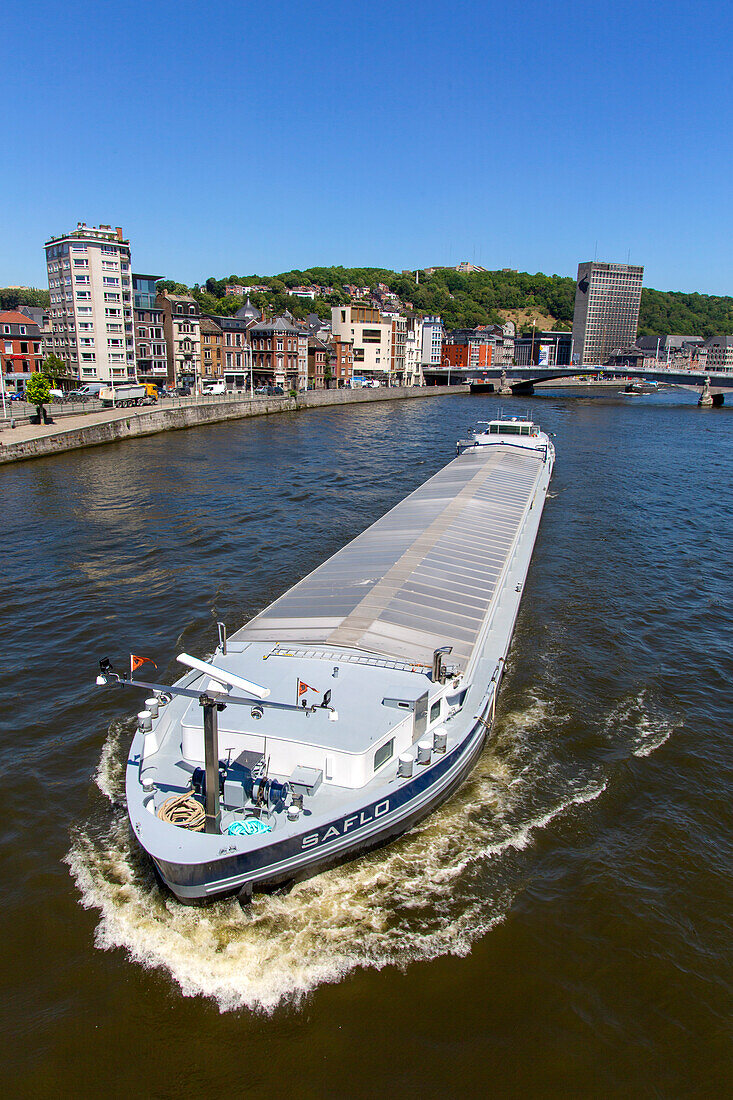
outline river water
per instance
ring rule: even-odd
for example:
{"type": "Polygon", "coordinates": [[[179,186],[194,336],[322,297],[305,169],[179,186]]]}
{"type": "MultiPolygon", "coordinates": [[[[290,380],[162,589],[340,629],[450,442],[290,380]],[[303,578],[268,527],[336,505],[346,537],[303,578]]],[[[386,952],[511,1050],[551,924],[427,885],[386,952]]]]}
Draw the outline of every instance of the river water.
{"type": "MultiPolygon", "coordinates": [[[[460,794],[398,844],[276,896],[257,898],[247,912],[229,900],[203,910],[182,907],[161,891],[127,831],[121,776],[136,706],[129,696],[93,687],[98,658],[145,654],[173,679],[177,652],[211,653],[217,618],[234,630],[448,461],[469,423],[496,413],[498,399],[453,397],[309,411],[162,435],[3,468],[0,477],[3,541],[0,695],[4,727],[0,738],[4,1074],[10,1095],[238,1095],[256,1088],[310,1096],[712,1096],[730,1094],[732,793],[733,659],[731,409],[700,411],[690,395],[576,397],[556,391],[531,400],[531,412],[556,438],[558,459],[501,693],[495,737],[460,794]]],[[[528,402],[501,399],[507,411],[524,412],[528,402]]]]}

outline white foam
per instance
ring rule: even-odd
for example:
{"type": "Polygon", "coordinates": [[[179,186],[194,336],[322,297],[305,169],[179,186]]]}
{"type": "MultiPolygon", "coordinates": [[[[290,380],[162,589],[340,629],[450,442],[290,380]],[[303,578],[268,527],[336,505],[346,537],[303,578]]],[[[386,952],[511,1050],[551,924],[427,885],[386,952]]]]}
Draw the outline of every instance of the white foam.
{"type": "Polygon", "coordinates": [[[606,726],[609,731],[623,730],[629,736],[632,754],[637,757],[647,757],[664,744],[681,724],[681,720],[663,712],[661,707],[655,702],[647,688],[642,688],[637,694],[621,701],[606,719],[606,726]]]}
{"type": "Polygon", "coordinates": [[[103,795],[113,804],[119,801],[124,795],[125,756],[121,751],[122,740],[126,729],[123,723],[113,722],[109,727],[107,739],[104,744],[94,779],[97,786],[103,795]]]}
{"type": "MultiPolygon", "coordinates": [[[[497,768],[487,752],[482,769],[447,805],[401,841],[375,854],[302,883],[285,895],[257,896],[247,911],[231,900],[217,902],[205,909],[183,907],[158,888],[146,858],[132,847],[126,817],[119,811],[101,840],[87,831],[78,835],[67,858],[85,907],[101,912],[94,942],[101,949],[123,948],[140,966],[165,969],[184,995],[212,997],[222,1011],[245,1009],[270,1013],[283,1002],[297,1003],[320,984],[339,981],[357,968],[399,966],[448,954],[465,955],[478,938],[506,917],[514,892],[493,875],[476,882],[476,868],[509,852],[527,849],[538,832],[565,810],[598,797],[606,785],[600,782],[570,794],[528,820],[516,820],[521,792],[506,782],[507,764],[497,768]]],[[[104,774],[115,774],[111,763],[104,774]]]]}

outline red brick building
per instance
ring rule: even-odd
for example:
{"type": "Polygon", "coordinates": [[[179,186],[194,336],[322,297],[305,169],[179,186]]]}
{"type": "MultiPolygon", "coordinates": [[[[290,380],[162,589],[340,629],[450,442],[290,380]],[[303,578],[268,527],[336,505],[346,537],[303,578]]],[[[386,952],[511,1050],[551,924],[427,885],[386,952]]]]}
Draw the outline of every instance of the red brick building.
{"type": "Polygon", "coordinates": [[[10,392],[23,392],[32,372],[41,370],[43,359],[41,332],[38,325],[27,316],[17,311],[0,312],[0,368],[5,389],[10,392]]]}
{"type": "Polygon", "coordinates": [[[279,317],[271,322],[261,322],[251,325],[248,330],[249,341],[252,351],[252,367],[255,387],[267,384],[281,385],[284,389],[297,389],[299,374],[299,338],[303,334],[284,317],[279,317]]]}
{"type": "Polygon", "coordinates": [[[333,379],[337,388],[350,387],[353,374],[353,341],[334,336],[332,340],[331,370],[333,379]]]}

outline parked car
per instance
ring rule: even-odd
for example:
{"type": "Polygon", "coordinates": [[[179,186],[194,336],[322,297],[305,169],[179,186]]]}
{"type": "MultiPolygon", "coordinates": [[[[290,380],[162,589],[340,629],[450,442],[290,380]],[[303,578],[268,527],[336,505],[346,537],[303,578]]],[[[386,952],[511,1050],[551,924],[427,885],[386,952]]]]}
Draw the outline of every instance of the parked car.
{"type": "Polygon", "coordinates": [[[207,395],[224,395],[228,392],[224,381],[214,381],[210,382],[204,383],[202,387],[202,394],[207,395]]]}
{"type": "Polygon", "coordinates": [[[191,392],[190,386],[184,384],[175,388],[174,393],[178,396],[190,396],[191,392]]]}
{"type": "Polygon", "coordinates": [[[98,398],[100,393],[103,388],[103,384],[99,383],[87,383],[79,388],[69,392],[67,398],[70,400],[84,401],[98,398]]]}

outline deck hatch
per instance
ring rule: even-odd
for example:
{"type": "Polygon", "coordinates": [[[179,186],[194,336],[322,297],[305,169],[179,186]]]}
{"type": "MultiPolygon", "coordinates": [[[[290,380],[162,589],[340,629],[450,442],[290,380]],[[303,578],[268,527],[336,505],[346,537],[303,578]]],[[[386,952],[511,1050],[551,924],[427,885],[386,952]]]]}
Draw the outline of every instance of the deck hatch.
{"type": "Polygon", "coordinates": [[[374,662],[392,668],[412,667],[415,663],[430,665],[435,645],[454,645],[451,661],[465,668],[487,616],[524,516],[542,475],[542,455],[498,446],[468,452],[460,456],[237,632],[237,639],[268,639],[277,644],[299,639],[310,644],[294,649],[276,644],[270,656],[321,656],[317,643],[328,644],[322,655],[335,660],[349,659],[357,648],[375,653],[374,662]]]}

